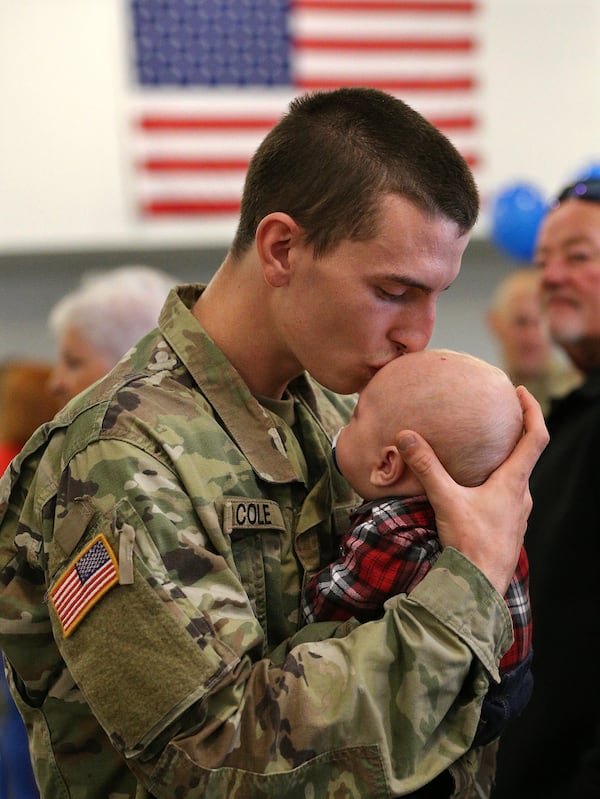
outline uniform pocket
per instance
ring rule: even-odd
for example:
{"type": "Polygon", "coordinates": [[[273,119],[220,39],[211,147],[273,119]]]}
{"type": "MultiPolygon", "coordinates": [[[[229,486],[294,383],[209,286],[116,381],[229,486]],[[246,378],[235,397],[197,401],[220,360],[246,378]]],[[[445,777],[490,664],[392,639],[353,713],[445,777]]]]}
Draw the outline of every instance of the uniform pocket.
{"type": "MultiPolygon", "coordinates": [[[[257,500],[239,497],[228,497],[224,503],[223,514],[223,529],[230,537],[233,556],[240,580],[248,596],[253,611],[261,627],[265,633],[265,644],[274,631],[269,629],[269,622],[274,623],[275,616],[271,602],[277,595],[281,596],[281,581],[282,537],[286,532],[283,515],[279,506],[275,501],[264,499],[257,500]]],[[[275,607],[280,604],[280,600],[275,600],[275,607]]],[[[265,654],[266,648],[260,655],[265,654]]]]}

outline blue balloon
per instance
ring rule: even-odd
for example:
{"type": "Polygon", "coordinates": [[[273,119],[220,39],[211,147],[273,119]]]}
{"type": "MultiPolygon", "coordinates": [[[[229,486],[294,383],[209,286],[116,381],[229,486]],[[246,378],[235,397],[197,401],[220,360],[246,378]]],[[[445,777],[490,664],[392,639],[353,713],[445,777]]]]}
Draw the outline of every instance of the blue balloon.
{"type": "Polygon", "coordinates": [[[548,203],[537,188],[529,184],[521,182],[505,187],[492,198],[491,209],[491,239],[499,249],[513,258],[523,261],[532,261],[539,226],[548,209],[548,203]]]}

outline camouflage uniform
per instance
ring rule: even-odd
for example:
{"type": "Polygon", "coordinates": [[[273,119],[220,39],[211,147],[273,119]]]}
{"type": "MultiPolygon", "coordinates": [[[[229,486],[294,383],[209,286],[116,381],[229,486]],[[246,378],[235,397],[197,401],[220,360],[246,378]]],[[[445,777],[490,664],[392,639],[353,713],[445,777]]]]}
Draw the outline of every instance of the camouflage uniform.
{"type": "Polygon", "coordinates": [[[37,431],[0,484],[0,639],[12,688],[28,727],[37,777],[44,797],[84,798],[169,797],[377,798],[411,794],[427,783],[454,785],[451,796],[468,796],[481,752],[469,751],[489,678],[498,679],[497,661],[511,642],[511,622],[504,602],[480,572],[456,551],[448,548],[413,594],[390,599],[383,619],[359,626],[354,620],[301,626],[300,600],[304,579],[331,558],[357,499],[331,465],[330,436],[347,417],[351,400],[334,396],[303,376],[290,386],[295,418],[286,421],[258,402],[189,312],[201,289],[189,286],[169,296],[158,329],[143,339],[107,377],[70,403],[53,422],[37,431]],[[107,584],[80,601],[74,620],[61,605],[63,586],[99,547],[108,560],[107,584]]]}

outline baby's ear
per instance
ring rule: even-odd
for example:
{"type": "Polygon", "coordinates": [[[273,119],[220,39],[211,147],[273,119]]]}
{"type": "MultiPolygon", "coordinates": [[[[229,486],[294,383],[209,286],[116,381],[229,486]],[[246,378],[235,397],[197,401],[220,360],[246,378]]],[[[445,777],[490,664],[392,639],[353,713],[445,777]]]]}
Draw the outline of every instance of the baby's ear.
{"type": "Polygon", "coordinates": [[[370,480],[373,485],[380,487],[388,487],[393,485],[401,479],[405,469],[405,464],[398,450],[394,445],[390,445],[383,448],[380,452],[378,460],[371,470],[370,480]]]}

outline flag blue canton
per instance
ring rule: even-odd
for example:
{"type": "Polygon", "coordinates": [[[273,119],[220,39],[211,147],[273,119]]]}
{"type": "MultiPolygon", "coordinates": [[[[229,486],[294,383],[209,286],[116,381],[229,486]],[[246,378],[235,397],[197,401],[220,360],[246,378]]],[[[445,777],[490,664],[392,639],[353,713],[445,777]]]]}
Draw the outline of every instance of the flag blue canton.
{"type": "Polygon", "coordinates": [[[291,83],[290,53],[291,41],[288,25],[289,2],[284,0],[131,0],[133,35],[135,43],[135,66],[138,83],[144,86],[285,86],[291,83]]]}
{"type": "Polygon", "coordinates": [[[101,541],[98,541],[80,558],[75,567],[82,584],[95,575],[98,571],[110,558],[105,546],[101,541]]]}

